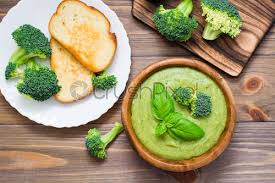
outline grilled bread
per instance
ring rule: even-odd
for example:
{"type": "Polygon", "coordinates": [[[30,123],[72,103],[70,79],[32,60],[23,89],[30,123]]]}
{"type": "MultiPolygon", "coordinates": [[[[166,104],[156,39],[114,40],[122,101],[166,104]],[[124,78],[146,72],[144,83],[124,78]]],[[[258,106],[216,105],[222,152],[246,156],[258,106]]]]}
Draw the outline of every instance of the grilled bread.
{"type": "Polygon", "coordinates": [[[53,70],[56,74],[59,81],[59,85],[62,87],[60,91],[56,96],[56,99],[61,102],[66,103],[73,102],[81,99],[91,94],[93,90],[92,82],[91,79],[93,75],[92,72],[87,69],[80,63],[63,47],[55,40],[51,38],[50,44],[52,51],[51,62],[51,66],[53,70]]]}
{"type": "Polygon", "coordinates": [[[65,48],[80,62],[88,69],[93,72],[96,73],[100,72],[104,70],[111,64],[116,51],[117,43],[115,34],[110,32],[110,24],[107,18],[100,12],[94,8],[90,7],[83,3],[77,0],[64,0],[58,7],[56,12],[51,19],[49,25],[49,30],[52,36],[65,48]]]}

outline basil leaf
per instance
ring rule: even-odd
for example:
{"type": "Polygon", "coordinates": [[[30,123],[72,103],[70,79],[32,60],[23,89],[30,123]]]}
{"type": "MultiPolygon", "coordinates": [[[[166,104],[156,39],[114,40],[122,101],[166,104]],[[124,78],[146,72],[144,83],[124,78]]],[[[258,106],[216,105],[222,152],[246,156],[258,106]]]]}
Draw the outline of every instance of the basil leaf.
{"type": "Polygon", "coordinates": [[[159,120],[164,120],[166,116],[175,111],[174,104],[172,97],[170,96],[166,90],[164,85],[161,83],[155,83],[154,86],[153,91],[153,95],[151,105],[152,111],[154,116],[159,120]]]}
{"type": "Polygon", "coordinates": [[[176,112],[173,112],[169,114],[164,120],[167,127],[167,128],[171,128],[177,124],[178,124],[178,123],[183,117],[180,113],[176,112]]]}
{"type": "Polygon", "coordinates": [[[171,138],[175,139],[176,140],[181,140],[183,139],[176,137],[178,136],[173,135],[175,134],[170,131],[172,130],[167,130],[167,132],[171,138]]]}
{"type": "Polygon", "coordinates": [[[182,114],[175,112],[175,109],[173,100],[166,90],[164,85],[161,83],[155,83],[154,86],[153,91],[153,95],[152,99],[151,104],[152,111],[155,118],[161,121],[157,126],[155,130],[156,136],[160,136],[167,132],[172,138],[176,139],[180,139],[189,141],[193,140],[197,140],[203,137],[204,136],[204,132],[199,126],[192,122],[184,118],[182,114]]]}
{"type": "Polygon", "coordinates": [[[160,124],[159,122],[155,130],[155,134],[158,136],[160,136],[167,132],[167,128],[164,122],[160,122],[160,124]]]}
{"type": "Polygon", "coordinates": [[[188,141],[197,140],[201,139],[204,135],[205,134],[204,132],[199,126],[192,122],[184,118],[181,114],[177,113],[172,113],[170,117],[169,116],[170,121],[166,121],[164,122],[168,124],[166,125],[167,127],[169,123],[174,125],[170,128],[168,128],[168,132],[171,137],[188,141]]]}

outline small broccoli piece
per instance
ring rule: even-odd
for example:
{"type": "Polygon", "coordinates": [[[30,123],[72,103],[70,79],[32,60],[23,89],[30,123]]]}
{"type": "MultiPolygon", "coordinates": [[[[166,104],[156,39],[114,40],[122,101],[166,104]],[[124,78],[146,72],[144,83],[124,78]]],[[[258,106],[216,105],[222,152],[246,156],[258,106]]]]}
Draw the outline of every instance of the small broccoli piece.
{"type": "Polygon", "coordinates": [[[189,106],[191,104],[193,96],[194,90],[192,88],[184,87],[186,88],[180,87],[176,89],[173,94],[173,99],[174,97],[175,101],[184,106],[189,106]]]}
{"type": "Polygon", "coordinates": [[[61,88],[58,84],[57,76],[56,75],[52,70],[45,66],[37,64],[34,60],[28,62],[27,66],[23,73],[22,78],[18,81],[17,86],[18,91],[22,94],[27,96],[37,101],[44,101],[48,99],[59,92],[61,88]]]}
{"type": "Polygon", "coordinates": [[[162,4],[155,12],[153,16],[153,20],[159,32],[169,40],[172,41],[186,41],[190,39],[192,35],[192,32],[197,28],[198,24],[195,18],[189,16],[191,13],[193,9],[193,5],[192,0],[183,0],[176,8],[172,9],[165,9],[162,4]]]}
{"type": "Polygon", "coordinates": [[[88,131],[88,135],[86,136],[85,143],[88,150],[90,151],[91,155],[99,159],[105,159],[107,155],[106,149],[107,145],[115,139],[117,135],[121,133],[123,129],[123,128],[122,124],[117,122],[110,132],[102,136],[100,132],[96,129],[91,129],[88,131]]]}
{"type": "Polygon", "coordinates": [[[199,92],[193,96],[193,99],[191,103],[191,109],[192,113],[191,113],[193,117],[197,118],[201,117],[205,117],[209,115],[212,111],[212,106],[211,97],[205,93],[199,92]]]}
{"type": "Polygon", "coordinates": [[[99,89],[106,90],[113,88],[117,83],[117,79],[116,76],[112,75],[108,75],[105,70],[104,72],[103,72],[99,75],[95,77],[92,78],[92,82],[94,87],[99,89]]]}
{"type": "Polygon", "coordinates": [[[37,57],[43,59],[45,59],[51,56],[51,50],[49,42],[45,35],[38,29],[30,25],[25,25],[21,26],[12,33],[12,36],[19,48],[12,55],[6,68],[5,75],[6,80],[12,79],[18,77],[21,73],[18,68],[32,58],[37,57]]]}
{"type": "Polygon", "coordinates": [[[201,3],[203,14],[203,16],[206,16],[206,21],[207,23],[204,29],[203,36],[204,39],[209,40],[214,40],[218,38],[222,33],[228,34],[230,37],[234,38],[239,35],[241,31],[242,21],[238,11],[236,7],[228,2],[228,0],[202,0],[201,3]]]}

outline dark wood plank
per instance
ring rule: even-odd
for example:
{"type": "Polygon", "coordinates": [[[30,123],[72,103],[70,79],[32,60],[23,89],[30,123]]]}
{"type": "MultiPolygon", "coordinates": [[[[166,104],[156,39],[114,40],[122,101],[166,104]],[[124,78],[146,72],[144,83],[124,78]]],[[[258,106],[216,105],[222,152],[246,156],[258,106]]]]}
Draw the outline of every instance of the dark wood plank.
{"type": "MultiPolygon", "coordinates": [[[[198,21],[199,25],[198,29],[194,33],[192,39],[185,43],[178,43],[227,73],[233,76],[238,76],[246,65],[257,46],[271,25],[274,19],[275,3],[270,0],[263,1],[257,0],[240,1],[236,0],[232,0],[232,3],[236,5],[238,8],[243,21],[242,33],[235,39],[231,39],[227,36],[223,36],[215,41],[204,41],[201,36],[205,22],[201,11],[200,1],[194,1],[194,7],[193,14],[198,21]]],[[[133,7],[133,15],[151,27],[155,29],[155,26],[152,20],[153,13],[158,5],[147,0],[134,0],[133,7]]],[[[168,0],[163,2],[166,6],[170,7],[170,6],[174,7],[179,1],[168,0]]]]}
{"type": "Polygon", "coordinates": [[[275,153],[275,135],[274,131],[275,127],[275,123],[241,123],[243,124],[238,124],[236,130],[229,148],[223,155],[210,165],[203,168],[200,170],[202,180],[209,183],[216,182],[237,183],[242,182],[257,183],[261,182],[270,183],[275,182],[275,165],[274,161],[275,153]]]}
{"type": "Polygon", "coordinates": [[[112,125],[106,125],[96,125],[70,129],[64,129],[60,130],[39,126],[26,125],[20,126],[4,126],[0,127],[1,140],[0,141],[0,182],[18,182],[18,180],[24,180],[24,182],[37,182],[50,183],[73,182],[77,183],[84,182],[158,182],[160,179],[166,182],[173,182],[169,176],[155,168],[150,166],[139,158],[130,145],[124,133],[116,140],[108,150],[109,154],[108,160],[104,162],[96,160],[90,157],[84,146],[84,137],[90,127],[98,127],[104,133],[112,127],[112,125]],[[11,133],[16,134],[11,142],[6,141],[11,133]]]}
{"type": "MultiPolygon", "coordinates": [[[[57,183],[68,182],[72,183],[89,182],[160,182],[158,183],[177,182],[174,178],[142,161],[133,149],[124,133],[120,135],[116,141],[111,145],[108,151],[109,155],[106,161],[97,161],[89,156],[84,146],[83,141],[85,135],[89,128],[94,127],[98,127],[103,133],[109,130],[113,126],[109,124],[99,124],[95,125],[87,125],[83,127],[70,129],[55,129],[42,126],[25,125],[13,126],[15,125],[0,126],[0,183],[30,182],[57,183]]],[[[205,182],[210,183],[217,182],[221,183],[226,182],[262,182],[262,183],[275,181],[275,159],[275,123],[252,123],[248,122],[238,124],[231,144],[224,154],[211,164],[200,170],[186,174],[171,174],[182,182],[205,182]]]]}

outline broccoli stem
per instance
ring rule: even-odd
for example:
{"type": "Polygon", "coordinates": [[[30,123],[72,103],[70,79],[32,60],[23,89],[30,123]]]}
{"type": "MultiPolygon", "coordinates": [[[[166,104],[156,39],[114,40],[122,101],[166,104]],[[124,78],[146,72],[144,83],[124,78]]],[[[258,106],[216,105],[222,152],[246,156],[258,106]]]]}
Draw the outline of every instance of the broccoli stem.
{"type": "Polygon", "coordinates": [[[100,75],[101,75],[104,76],[102,75],[107,75],[107,71],[105,70],[101,72],[100,75]]]}
{"type": "Polygon", "coordinates": [[[116,138],[117,135],[122,132],[123,128],[122,124],[117,122],[116,121],[115,125],[110,132],[109,132],[103,136],[102,135],[101,141],[105,143],[105,147],[116,138]]]}
{"type": "Polygon", "coordinates": [[[20,58],[19,59],[17,62],[17,64],[22,65],[28,62],[28,60],[34,57],[32,54],[27,54],[25,55],[20,58]]]}
{"type": "Polygon", "coordinates": [[[22,73],[19,69],[19,67],[27,62],[29,57],[26,55],[28,55],[26,50],[22,48],[18,48],[12,55],[9,60],[9,62],[7,66],[6,65],[5,76],[6,80],[7,80],[19,77],[23,74],[22,73]]]}
{"type": "Polygon", "coordinates": [[[189,17],[189,16],[191,13],[193,9],[193,4],[192,0],[183,0],[177,7],[178,10],[179,8],[180,12],[181,12],[185,15],[183,16],[189,17]]]}
{"type": "Polygon", "coordinates": [[[214,40],[218,38],[221,34],[222,32],[219,30],[213,30],[210,23],[207,23],[204,29],[204,31],[202,37],[206,40],[214,40]]]}
{"type": "MultiPolygon", "coordinates": [[[[37,66],[37,64],[33,58],[30,59],[28,60],[29,59],[25,60],[26,66],[27,68],[31,68],[35,66],[36,64],[37,66]]],[[[25,75],[24,74],[23,72],[17,72],[16,78],[17,76],[17,78],[21,78],[25,75]]],[[[23,62],[22,64],[24,64],[23,62]]]]}
{"type": "Polygon", "coordinates": [[[11,62],[18,64],[18,60],[26,54],[26,50],[22,48],[18,48],[12,55],[10,59],[11,62]]]}
{"type": "Polygon", "coordinates": [[[34,67],[38,66],[38,65],[34,59],[33,58],[31,59],[27,62],[27,68],[34,68],[34,67]]]}
{"type": "Polygon", "coordinates": [[[26,63],[31,59],[38,56],[38,54],[30,53],[28,53],[25,49],[21,48],[18,48],[13,54],[10,59],[11,62],[17,64],[15,65],[20,66],[26,63]]]}

